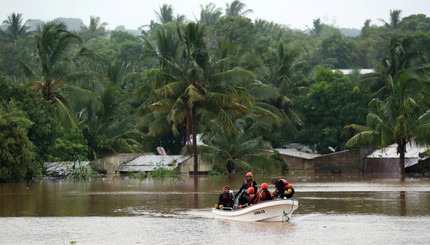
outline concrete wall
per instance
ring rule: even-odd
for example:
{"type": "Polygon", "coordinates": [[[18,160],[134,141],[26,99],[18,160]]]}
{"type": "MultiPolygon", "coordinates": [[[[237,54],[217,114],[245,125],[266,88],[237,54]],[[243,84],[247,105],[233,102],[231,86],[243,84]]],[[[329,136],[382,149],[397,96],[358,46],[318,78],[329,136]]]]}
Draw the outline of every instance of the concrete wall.
{"type": "Polygon", "coordinates": [[[281,156],[285,159],[289,167],[289,171],[304,171],[305,174],[311,175],[315,173],[314,168],[314,159],[307,159],[294,156],[284,155],[281,156]]]}
{"type": "MultiPolygon", "coordinates": [[[[187,175],[194,171],[194,158],[192,157],[191,156],[188,160],[178,166],[178,174],[185,174],[187,175]]],[[[204,161],[199,157],[198,162],[198,173],[205,174],[213,170],[212,166],[213,165],[209,163],[204,161]]]]}
{"type": "Polygon", "coordinates": [[[376,149],[372,147],[360,147],[354,149],[338,152],[321,156],[314,159],[315,173],[362,173],[364,164],[364,158],[376,149]]]}
{"type": "Polygon", "coordinates": [[[119,153],[110,156],[95,160],[90,163],[90,165],[95,166],[96,170],[102,172],[106,172],[106,174],[114,174],[121,164],[132,160],[144,154],[140,153],[119,153]]]}

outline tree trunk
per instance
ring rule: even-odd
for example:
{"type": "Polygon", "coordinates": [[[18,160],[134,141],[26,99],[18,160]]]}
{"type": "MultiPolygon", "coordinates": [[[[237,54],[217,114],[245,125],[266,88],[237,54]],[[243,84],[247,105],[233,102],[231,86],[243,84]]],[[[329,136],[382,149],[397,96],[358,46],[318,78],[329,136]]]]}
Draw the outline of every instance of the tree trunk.
{"type": "Polygon", "coordinates": [[[228,174],[232,174],[231,173],[233,169],[233,165],[231,161],[229,160],[228,159],[226,167],[228,174]]]}
{"type": "Polygon", "coordinates": [[[401,179],[399,180],[404,181],[405,179],[405,160],[406,144],[399,144],[397,150],[400,156],[400,162],[399,160],[400,167],[399,165],[400,169],[401,179]]]}
{"type": "Polygon", "coordinates": [[[198,173],[198,162],[197,143],[197,135],[196,124],[195,111],[195,107],[193,106],[191,114],[192,124],[191,126],[193,138],[192,146],[194,165],[194,175],[197,175],[198,173]]]}

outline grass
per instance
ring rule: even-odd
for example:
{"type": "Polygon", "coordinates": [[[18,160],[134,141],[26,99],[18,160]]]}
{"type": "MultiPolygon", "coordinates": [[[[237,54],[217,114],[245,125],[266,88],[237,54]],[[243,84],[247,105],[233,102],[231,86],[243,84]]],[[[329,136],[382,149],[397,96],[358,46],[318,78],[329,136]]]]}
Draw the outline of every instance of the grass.
{"type": "Polygon", "coordinates": [[[129,174],[127,175],[135,179],[139,179],[141,180],[145,178],[146,176],[146,174],[145,173],[141,171],[135,172],[133,172],[129,170],[127,174],[129,174]]]}

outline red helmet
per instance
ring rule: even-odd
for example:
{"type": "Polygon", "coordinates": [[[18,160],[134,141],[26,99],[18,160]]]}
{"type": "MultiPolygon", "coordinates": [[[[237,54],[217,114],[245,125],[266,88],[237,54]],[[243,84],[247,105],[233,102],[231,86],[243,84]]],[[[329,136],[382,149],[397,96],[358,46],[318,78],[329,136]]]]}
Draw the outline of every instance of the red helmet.
{"type": "Polygon", "coordinates": [[[227,185],[223,187],[223,191],[225,192],[225,191],[230,189],[231,188],[227,185]]]}
{"type": "Polygon", "coordinates": [[[247,191],[249,195],[250,194],[253,194],[254,192],[254,188],[253,187],[249,187],[247,191]]]}
{"type": "Polygon", "coordinates": [[[267,189],[268,187],[267,183],[262,183],[261,186],[262,189],[267,189]]]}
{"type": "Polygon", "coordinates": [[[253,176],[251,172],[248,172],[246,175],[246,177],[251,177],[252,179],[253,176]]]}

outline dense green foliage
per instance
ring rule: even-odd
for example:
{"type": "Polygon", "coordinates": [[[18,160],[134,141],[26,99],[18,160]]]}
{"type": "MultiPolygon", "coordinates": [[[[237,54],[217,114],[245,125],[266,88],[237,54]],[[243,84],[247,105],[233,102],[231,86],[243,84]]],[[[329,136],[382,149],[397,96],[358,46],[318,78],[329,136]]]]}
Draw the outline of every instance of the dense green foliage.
{"type": "MultiPolygon", "coordinates": [[[[20,148],[7,146],[1,156],[2,180],[18,180],[36,175],[44,161],[89,160],[117,152],[155,152],[156,146],[163,146],[168,154],[178,154],[183,149],[197,158],[197,134],[205,145],[198,149],[204,158],[213,162],[219,172],[249,171],[265,171],[271,166],[287,169],[279,157],[267,157],[259,152],[294,142],[306,144],[323,153],[344,149],[348,139],[352,139],[351,145],[373,143],[383,146],[393,143],[402,144],[415,137],[421,142],[428,143],[430,139],[424,131],[429,107],[428,67],[427,61],[430,57],[430,18],[421,13],[403,17],[401,10],[394,10],[378,25],[366,20],[358,37],[343,36],[340,29],[315,19],[308,31],[294,30],[279,24],[259,19],[253,21],[245,16],[250,12],[245,3],[235,0],[221,8],[213,3],[201,7],[200,20],[193,22],[174,12],[173,6],[164,4],[153,14],[157,19],[148,23],[142,23],[141,36],[136,36],[124,30],[109,31],[99,17],[91,17],[89,26],[82,26],[80,31],[71,33],[61,21],[51,21],[39,26],[32,33],[22,14],[12,13],[3,23],[8,27],[0,32],[0,94],[2,126],[1,135],[27,146],[23,155],[19,156],[20,148]],[[393,135],[382,142],[360,134],[354,138],[352,130],[343,130],[345,125],[364,125],[375,130],[387,129],[393,135]],[[374,68],[374,73],[362,75],[357,71],[347,75],[335,70],[344,68],[374,68]]],[[[357,126],[349,126],[361,132],[367,131],[357,126]]]]}
{"type": "Polygon", "coordinates": [[[362,126],[354,124],[346,127],[355,129],[358,133],[347,142],[347,146],[353,146],[363,144],[368,144],[383,147],[395,143],[397,146],[397,151],[400,156],[400,167],[403,181],[405,177],[405,166],[404,162],[406,150],[406,145],[413,140],[422,144],[428,144],[430,138],[429,129],[430,121],[429,98],[429,79],[428,74],[430,67],[426,64],[424,64],[425,60],[420,52],[416,50],[410,37],[403,38],[396,35],[392,37],[390,44],[390,52],[383,60],[377,74],[367,77],[370,81],[375,80],[380,87],[377,92],[377,97],[373,99],[370,104],[371,108],[367,116],[366,126],[362,126]]]}
{"type": "Polygon", "coordinates": [[[308,94],[299,99],[298,102],[305,126],[299,133],[298,141],[309,145],[316,144],[316,149],[322,153],[329,153],[330,151],[328,147],[332,147],[337,150],[343,150],[347,140],[352,136],[350,132],[342,130],[344,125],[352,123],[364,123],[365,117],[368,111],[369,95],[361,92],[356,83],[338,71],[334,72],[328,68],[321,68],[316,71],[314,82],[311,86],[308,94]]]}
{"type": "Polygon", "coordinates": [[[13,101],[5,106],[0,105],[0,182],[7,181],[17,181],[25,178],[33,172],[37,171],[37,167],[33,161],[34,152],[33,151],[33,145],[27,135],[27,129],[31,126],[32,122],[26,118],[24,112],[20,111],[15,105],[13,101]]]}

